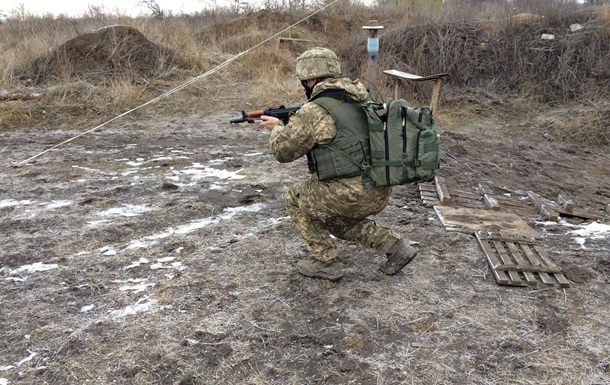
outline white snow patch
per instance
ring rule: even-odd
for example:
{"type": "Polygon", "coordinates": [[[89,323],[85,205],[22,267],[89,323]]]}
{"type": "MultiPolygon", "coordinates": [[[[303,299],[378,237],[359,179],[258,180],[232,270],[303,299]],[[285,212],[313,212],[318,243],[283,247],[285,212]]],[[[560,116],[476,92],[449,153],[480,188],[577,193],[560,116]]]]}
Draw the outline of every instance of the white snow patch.
{"type": "Polygon", "coordinates": [[[154,286],[154,283],[140,283],[142,284],[134,285],[126,285],[119,288],[120,291],[130,291],[134,293],[135,294],[145,291],[148,287],[150,287],[154,286]]]}
{"type": "Polygon", "coordinates": [[[597,222],[593,222],[579,229],[572,231],[574,234],[593,239],[602,239],[606,238],[610,233],[610,225],[604,224],[597,222]]]}
{"type": "Polygon", "coordinates": [[[72,202],[70,201],[64,200],[61,200],[57,201],[53,201],[45,207],[50,210],[54,209],[71,205],[72,202]]]}
{"type": "Polygon", "coordinates": [[[119,318],[151,310],[152,306],[158,302],[155,300],[150,300],[146,297],[141,299],[134,305],[128,306],[123,309],[111,311],[111,315],[117,318],[119,318]]]}
{"type": "Polygon", "coordinates": [[[148,264],[149,262],[149,260],[145,258],[140,258],[139,261],[135,262],[132,263],[132,264],[125,267],[123,268],[126,270],[137,267],[141,266],[143,264],[148,264]]]}
{"type": "Polygon", "coordinates": [[[37,262],[37,263],[22,266],[16,269],[11,271],[10,274],[14,274],[22,272],[33,273],[35,272],[46,271],[58,268],[58,264],[46,264],[41,262],[37,262]]]}
{"type": "Polygon", "coordinates": [[[88,171],[99,172],[102,170],[92,168],[79,166],[75,165],[71,166],[74,168],[85,170],[88,171]]]}
{"type": "Polygon", "coordinates": [[[153,210],[152,208],[142,205],[123,205],[125,206],[109,209],[98,214],[101,216],[121,216],[130,217],[142,215],[142,214],[153,210]]]}
{"type": "Polygon", "coordinates": [[[0,208],[30,205],[34,203],[33,201],[29,200],[20,200],[20,201],[12,199],[6,199],[8,200],[4,200],[0,201],[0,208]]]}
{"type": "Polygon", "coordinates": [[[576,230],[571,231],[575,236],[574,241],[578,244],[585,250],[585,244],[588,239],[596,240],[601,239],[606,239],[610,233],[610,225],[604,224],[598,222],[594,222],[584,226],[575,226],[576,230]]]}

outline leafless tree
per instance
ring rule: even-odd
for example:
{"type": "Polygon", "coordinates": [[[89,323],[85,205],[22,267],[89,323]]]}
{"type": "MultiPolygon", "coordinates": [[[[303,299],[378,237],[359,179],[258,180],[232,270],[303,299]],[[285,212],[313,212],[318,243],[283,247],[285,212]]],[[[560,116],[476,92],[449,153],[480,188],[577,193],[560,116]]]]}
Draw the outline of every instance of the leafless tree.
{"type": "Polygon", "coordinates": [[[157,2],[156,0],[139,0],[137,4],[140,6],[143,6],[149,9],[152,13],[152,17],[153,17],[160,20],[164,19],[165,15],[165,12],[157,2]]]}

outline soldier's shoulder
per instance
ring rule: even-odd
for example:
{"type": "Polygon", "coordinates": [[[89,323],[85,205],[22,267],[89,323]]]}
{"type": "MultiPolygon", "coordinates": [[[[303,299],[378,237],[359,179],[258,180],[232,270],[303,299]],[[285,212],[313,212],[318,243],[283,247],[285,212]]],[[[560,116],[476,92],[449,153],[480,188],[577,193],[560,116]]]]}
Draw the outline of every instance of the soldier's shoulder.
{"type": "Polygon", "coordinates": [[[329,114],[324,108],[317,104],[312,102],[309,102],[304,104],[301,108],[295,115],[298,119],[303,120],[310,120],[314,121],[323,118],[329,114]]]}

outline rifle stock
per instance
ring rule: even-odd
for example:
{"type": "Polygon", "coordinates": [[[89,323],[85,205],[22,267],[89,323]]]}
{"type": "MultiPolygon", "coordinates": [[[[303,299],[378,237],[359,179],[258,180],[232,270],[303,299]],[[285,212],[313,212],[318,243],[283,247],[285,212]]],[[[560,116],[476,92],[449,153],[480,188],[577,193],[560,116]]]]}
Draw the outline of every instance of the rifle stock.
{"type": "Polygon", "coordinates": [[[242,111],[242,117],[238,118],[230,119],[229,123],[245,123],[243,122],[253,123],[260,122],[260,118],[262,115],[271,116],[275,117],[283,121],[284,125],[288,123],[290,116],[300,109],[300,106],[290,107],[286,107],[282,105],[278,108],[271,108],[264,110],[260,110],[245,112],[247,111],[242,111]]]}

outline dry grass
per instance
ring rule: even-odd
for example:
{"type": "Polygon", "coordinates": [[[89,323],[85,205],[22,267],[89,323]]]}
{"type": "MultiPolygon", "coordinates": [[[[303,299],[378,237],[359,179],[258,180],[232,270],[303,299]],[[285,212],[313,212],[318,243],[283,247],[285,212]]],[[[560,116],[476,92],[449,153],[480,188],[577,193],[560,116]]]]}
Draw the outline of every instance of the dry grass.
{"type": "MultiPolygon", "coordinates": [[[[200,105],[189,99],[192,94],[201,98],[206,82],[226,84],[231,78],[241,83],[260,84],[248,98],[267,104],[294,104],[302,99],[302,92],[294,89],[294,60],[299,53],[314,45],[326,45],[343,57],[346,74],[366,80],[368,59],[365,50],[366,33],[360,27],[377,18],[386,27],[382,35],[376,88],[381,95],[391,95],[391,83],[379,73],[390,68],[421,74],[448,72],[452,76],[445,82],[441,100],[443,113],[461,108],[465,103],[486,114],[490,108],[536,111],[539,106],[581,103],[595,119],[590,126],[597,131],[607,123],[605,114],[598,112],[608,98],[610,71],[607,64],[610,47],[610,12],[607,6],[585,8],[572,4],[557,4],[547,1],[525,2],[509,8],[492,3],[477,7],[450,2],[442,8],[435,6],[398,8],[392,3],[371,10],[354,1],[342,1],[287,32],[283,36],[311,41],[278,44],[277,39],[257,49],[215,76],[221,79],[206,79],[193,90],[184,91],[186,103],[170,103],[173,113],[196,114],[200,105]],[[540,40],[541,33],[556,34],[553,41],[540,40]],[[580,23],[584,29],[570,33],[569,25],[580,23]],[[288,86],[291,90],[287,96],[282,96],[288,86]]],[[[53,111],[55,120],[71,124],[76,113],[85,119],[116,114],[136,106],[248,49],[303,17],[298,8],[288,13],[272,3],[274,11],[255,11],[243,16],[221,8],[190,17],[168,17],[164,19],[132,19],[93,11],[81,19],[41,18],[9,19],[1,25],[0,84],[6,94],[42,93],[46,97],[36,100],[12,101],[0,114],[0,128],[10,129],[50,122],[40,110],[53,111]],[[151,47],[138,56],[120,49],[129,43],[128,38],[105,42],[116,54],[94,58],[91,68],[84,68],[63,50],[75,38],[107,25],[125,25],[139,32],[151,47]]],[[[406,97],[421,104],[427,103],[431,84],[408,86],[406,97]]],[[[593,142],[606,143],[606,135],[598,131],[593,142]]],[[[209,95],[208,98],[222,100],[222,95],[209,95]]],[[[559,137],[582,136],[571,132],[559,137]]],[[[159,107],[163,114],[169,109],[159,107]]]]}

